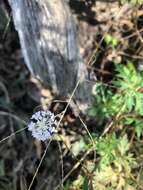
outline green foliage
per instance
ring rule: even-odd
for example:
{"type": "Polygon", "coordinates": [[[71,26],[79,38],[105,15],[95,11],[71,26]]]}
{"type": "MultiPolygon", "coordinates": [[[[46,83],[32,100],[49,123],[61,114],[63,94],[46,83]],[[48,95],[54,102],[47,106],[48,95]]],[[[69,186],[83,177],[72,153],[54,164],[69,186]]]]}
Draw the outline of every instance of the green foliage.
{"type": "Polygon", "coordinates": [[[121,108],[123,104],[123,99],[121,95],[117,93],[117,94],[114,95],[113,93],[108,87],[101,83],[97,83],[94,87],[94,100],[93,105],[89,111],[89,115],[92,116],[96,116],[100,118],[101,119],[108,118],[112,116],[113,116],[118,113],[118,112],[121,108]]]}
{"type": "Polygon", "coordinates": [[[117,75],[117,80],[115,81],[113,81],[113,83],[118,89],[120,96],[124,97],[122,98],[125,105],[125,109],[127,113],[128,112],[134,111],[141,115],[143,115],[143,105],[142,107],[143,99],[143,93],[141,92],[140,91],[141,87],[143,87],[143,80],[142,73],[140,73],[135,70],[135,68],[131,62],[128,62],[127,66],[122,65],[118,65],[117,70],[118,74],[117,75]]]}
{"type": "Polygon", "coordinates": [[[92,170],[90,166],[90,162],[86,162],[86,168],[90,174],[91,173],[92,177],[81,175],[73,182],[69,189],[87,189],[91,186],[95,190],[136,190],[143,186],[142,179],[143,174],[142,167],[138,164],[142,162],[143,154],[142,138],[143,134],[143,94],[142,90],[143,86],[143,71],[137,71],[134,65],[129,60],[126,65],[118,64],[115,65],[115,69],[116,73],[114,79],[108,84],[100,82],[96,83],[93,89],[93,95],[94,99],[93,104],[89,111],[90,115],[104,121],[103,124],[105,124],[103,132],[101,136],[93,135],[92,136],[94,142],[96,147],[85,137],[77,143],[77,142],[73,145],[72,150],[75,156],[80,155],[81,153],[86,151],[93,146],[94,151],[96,151],[96,157],[95,162],[96,163],[92,162],[92,170]]]}
{"type": "Polygon", "coordinates": [[[99,167],[95,172],[95,189],[106,189],[107,186],[110,189],[116,188],[119,189],[126,186],[126,185],[130,185],[131,181],[133,184],[132,175],[132,168],[136,166],[136,162],[133,156],[133,154],[129,153],[129,148],[130,144],[129,143],[126,134],[122,137],[117,138],[115,134],[110,134],[105,137],[102,137],[98,142],[97,151],[101,157],[101,161],[99,163],[99,167]]]}
{"type": "Polygon", "coordinates": [[[136,114],[135,117],[133,114],[132,116],[124,117],[122,121],[122,124],[125,126],[129,126],[129,125],[134,127],[135,132],[138,138],[140,138],[142,134],[143,130],[143,119],[141,118],[136,118],[136,114]]]}
{"type": "Polygon", "coordinates": [[[136,158],[135,160],[134,154],[130,153],[130,144],[128,140],[127,135],[116,137],[118,136],[114,133],[112,134],[108,134],[105,136],[97,138],[96,139],[97,158],[100,158],[93,169],[89,169],[90,162],[87,163],[87,167],[88,171],[92,173],[92,180],[86,176],[79,175],[77,179],[73,181],[73,183],[68,186],[68,189],[75,189],[88,190],[90,186],[95,190],[104,190],[108,189],[115,190],[115,189],[120,190],[135,190],[136,188],[136,183],[134,179],[134,172],[133,174],[134,169],[137,165],[136,158]]]}
{"type": "Polygon", "coordinates": [[[89,183],[88,185],[89,182],[87,178],[85,176],[83,186],[83,190],[89,190],[89,183]]]}
{"type": "Polygon", "coordinates": [[[128,62],[127,65],[116,65],[116,70],[117,72],[116,77],[112,82],[112,87],[114,84],[114,88],[110,87],[110,85],[106,86],[102,83],[97,83],[94,87],[93,93],[94,95],[94,100],[92,108],[88,111],[91,116],[97,116],[101,118],[108,118],[118,115],[116,114],[122,115],[127,113],[131,113],[135,115],[142,116],[143,114],[143,95],[142,91],[143,83],[143,76],[142,72],[137,72],[135,68],[131,62],[128,62]],[[116,94],[115,92],[116,89],[116,94]]]}
{"type": "Polygon", "coordinates": [[[100,138],[97,142],[97,152],[101,157],[102,158],[100,162],[100,167],[103,168],[111,164],[112,162],[115,158],[114,159],[115,153],[115,151],[117,148],[119,141],[116,137],[115,134],[111,134],[113,135],[109,135],[104,138],[100,138]]]}
{"type": "Polygon", "coordinates": [[[110,134],[105,137],[101,138],[98,142],[98,149],[97,147],[98,152],[102,159],[101,158],[100,164],[100,168],[104,168],[112,164],[113,164],[121,170],[122,167],[126,167],[126,170],[129,171],[130,171],[130,169],[129,165],[135,165],[135,162],[132,154],[128,153],[130,144],[129,143],[126,135],[125,135],[122,137],[117,138],[115,134],[110,134]]]}
{"type": "Polygon", "coordinates": [[[106,34],[104,38],[104,40],[107,46],[112,46],[110,47],[115,48],[118,44],[118,40],[114,37],[109,34],[106,34]]]}
{"type": "Polygon", "coordinates": [[[110,84],[105,84],[100,82],[95,85],[93,89],[93,93],[94,99],[93,105],[89,111],[90,115],[104,120],[107,122],[105,127],[109,128],[108,133],[104,136],[95,139],[96,143],[97,157],[99,159],[94,171],[94,178],[92,182],[94,190],[104,190],[108,189],[113,190],[135,190],[142,186],[142,169],[139,174],[137,168],[139,167],[138,163],[142,160],[143,150],[140,139],[142,138],[143,132],[143,94],[142,90],[143,84],[143,75],[142,71],[137,71],[132,63],[128,61],[126,65],[118,64],[115,65],[116,69],[116,74],[114,78],[110,84]]]}

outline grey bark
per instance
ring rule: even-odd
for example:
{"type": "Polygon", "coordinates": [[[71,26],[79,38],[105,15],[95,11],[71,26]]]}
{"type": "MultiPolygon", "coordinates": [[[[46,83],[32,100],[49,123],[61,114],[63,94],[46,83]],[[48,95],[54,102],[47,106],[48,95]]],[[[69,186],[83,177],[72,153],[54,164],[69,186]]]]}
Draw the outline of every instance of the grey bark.
{"type": "Polygon", "coordinates": [[[87,71],[79,53],[76,25],[75,24],[72,16],[66,2],[63,0],[9,0],[10,5],[12,9],[13,18],[15,25],[16,29],[18,32],[22,50],[26,64],[33,75],[40,79],[57,94],[63,96],[67,96],[71,94],[79,78],[81,82],[77,91],[76,94],[77,99],[85,103],[89,102],[90,92],[89,94],[90,88],[89,83],[85,82],[87,78],[87,71]]]}

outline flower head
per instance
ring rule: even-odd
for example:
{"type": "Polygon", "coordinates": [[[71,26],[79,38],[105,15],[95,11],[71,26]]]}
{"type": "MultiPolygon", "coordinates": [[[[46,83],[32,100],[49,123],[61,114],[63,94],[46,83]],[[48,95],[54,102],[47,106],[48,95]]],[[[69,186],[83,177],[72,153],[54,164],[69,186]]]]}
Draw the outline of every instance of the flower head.
{"type": "Polygon", "coordinates": [[[40,140],[44,141],[48,139],[52,136],[54,132],[56,132],[55,118],[54,114],[49,111],[39,111],[32,115],[32,116],[30,120],[31,120],[29,124],[28,125],[28,130],[32,132],[32,136],[39,140],[40,140]]]}

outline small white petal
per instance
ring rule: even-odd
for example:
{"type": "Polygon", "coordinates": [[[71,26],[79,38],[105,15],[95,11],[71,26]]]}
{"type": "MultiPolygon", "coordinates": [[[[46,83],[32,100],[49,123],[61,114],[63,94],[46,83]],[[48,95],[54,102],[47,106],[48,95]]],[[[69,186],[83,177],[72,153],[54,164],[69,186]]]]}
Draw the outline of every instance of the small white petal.
{"type": "Polygon", "coordinates": [[[41,114],[44,118],[46,116],[46,112],[45,111],[41,111],[41,114]]]}
{"type": "Polygon", "coordinates": [[[33,122],[29,122],[31,123],[28,125],[28,130],[31,131],[34,129],[35,124],[33,122]]]}
{"type": "Polygon", "coordinates": [[[38,120],[42,120],[42,116],[40,115],[38,118],[38,120]]]}
{"type": "Polygon", "coordinates": [[[37,118],[40,117],[40,111],[39,111],[35,113],[35,115],[37,118]]]}

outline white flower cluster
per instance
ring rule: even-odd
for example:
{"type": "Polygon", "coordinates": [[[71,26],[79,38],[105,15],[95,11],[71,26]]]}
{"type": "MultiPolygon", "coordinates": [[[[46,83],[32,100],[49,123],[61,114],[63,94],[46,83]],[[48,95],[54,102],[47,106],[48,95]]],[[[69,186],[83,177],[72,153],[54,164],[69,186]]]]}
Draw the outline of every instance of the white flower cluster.
{"type": "Polygon", "coordinates": [[[28,130],[32,132],[32,136],[39,140],[44,141],[50,138],[56,131],[55,117],[54,114],[49,111],[39,111],[32,115],[32,116],[30,120],[31,120],[29,124],[28,125],[28,130]]]}

